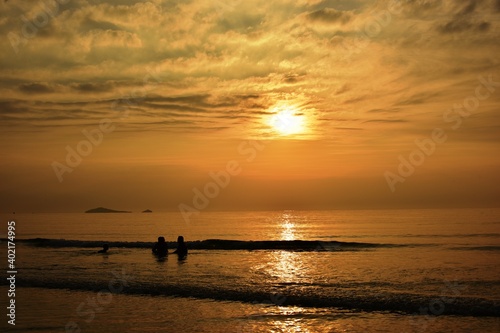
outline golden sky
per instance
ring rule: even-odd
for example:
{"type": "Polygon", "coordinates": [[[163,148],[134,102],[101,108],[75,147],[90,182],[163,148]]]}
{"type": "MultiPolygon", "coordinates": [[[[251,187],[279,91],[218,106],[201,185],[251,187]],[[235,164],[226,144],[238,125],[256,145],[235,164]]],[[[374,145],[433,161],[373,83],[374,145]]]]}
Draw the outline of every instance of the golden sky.
{"type": "Polygon", "coordinates": [[[500,0],[413,0],[391,1],[346,0],[208,1],[59,0],[50,2],[10,0],[0,4],[1,61],[0,84],[1,153],[0,168],[0,210],[5,211],[81,211],[98,206],[129,210],[177,210],[182,203],[196,210],[196,189],[212,197],[202,209],[295,209],[499,206],[500,190],[500,0]]]}

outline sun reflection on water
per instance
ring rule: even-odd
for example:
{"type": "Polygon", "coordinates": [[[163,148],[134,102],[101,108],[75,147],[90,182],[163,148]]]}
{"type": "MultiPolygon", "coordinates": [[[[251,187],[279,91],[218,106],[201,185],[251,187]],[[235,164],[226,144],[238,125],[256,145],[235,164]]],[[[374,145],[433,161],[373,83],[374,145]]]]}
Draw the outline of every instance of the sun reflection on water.
{"type": "MultiPolygon", "coordinates": [[[[257,265],[252,268],[259,272],[259,276],[265,280],[266,284],[270,289],[269,299],[275,306],[264,308],[265,316],[267,322],[269,326],[269,332],[315,332],[327,332],[328,327],[324,326],[312,330],[310,324],[306,322],[309,315],[316,316],[308,309],[300,307],[286,306],[287,297],[291,297],[296,292],[306,292],[306,288],[312,283],[314,274],[311,274],[311,260],[301,252],[290,250],[275,250],[273,251],[267,251],[257,265]]],[[[273,226],[273,238],[282,241],[291,241],[303,238],[304,223],[307,223],[307,218],[300,213],[292,211],[284,211],[273,219],[269,221],[273,226]]]]}
{"type": "Polygon", "coordinates": [[[302,266],[301,258],[297,253],[285,251],[278,251],[273,254],[271,264],[272,276],[276,278],[275,282],[279,285],[283,284],[296,283],[299,277],[302,266]]]}
{"type": "Polygon", "coordinates": [[[295,230],[295,225],[290,219],[290,214],[286,213],[284,213],[282,217],[281,228],[282,228],[281,233],[281,240],[292,240],[296,239],[295,230]]]}
{"type": "Polygon", "coordinates": [[[276,320],[272,322],[274,326],[278,329],[278,332],[282,332],[293,333],[297,332],[303,333],[307,333],[311,332],[310,330],[305,327],[302,327],[300,319],[288,319],[284,320],[276,320]]]}
{"type": "MultiPolygon", "coordinates": [[[[280,287],[295,283],[300,279],[304,269],[304,265],[302,261],[302,257],[299,253],[291,251],[274,251],[269,254],[267,262],[264,266],[272,284],[275,284],[280,287]]],[[[297,219],[293,211],[284,211],[276,220],[277,233],[276,236],[282,241],[290,241],[295,240],[300,236],[295,222],[297,219]]]]}

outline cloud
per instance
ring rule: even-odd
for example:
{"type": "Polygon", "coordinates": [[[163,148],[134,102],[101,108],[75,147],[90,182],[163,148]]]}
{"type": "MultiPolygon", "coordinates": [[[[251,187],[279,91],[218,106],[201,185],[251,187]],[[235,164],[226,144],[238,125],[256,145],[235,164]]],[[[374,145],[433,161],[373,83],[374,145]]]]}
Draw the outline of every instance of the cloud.
{"type": "Polygon", "coordinates": [[[23,114],[29,112],[29,108],[27,104],[24,102],[17,100],[2,100],[4,101],[0,101],[0,115],[5,116],[12,115],[16,115],[23,114]]]}
{"type": "Polygon", "coordinates": [[[491,23],[484,21],[473,22],[473,21],[459,17],[458,17],[444,24],[439,25],[437,29],[440,33],[447,34],[461,33],[466,31],[479,32],[486,32],[491,28],[491,23]]]}
{"type": "Polygon", "coordinates": [[[483,20],[491,11],[491,7],[493,4],[486,0],[468,0],[470,1],[458,2],[453,2],[447,5],[441,4],[444,10],[448,10],[448,16],[452,18],[445,23],[439,23],[437,29],[440,33],[447,34],[451,34],[460,33],[468,31],[475,32],[485,32],[489,30],[491,26],[490,22],[483,20]]]}
{"type": "Polygon", "coordinates": [[[113,86],[112,84],[106,83],[94,83],[89,82],[85,83],[76,83],[71,85],[72,88],[77,91],[85,93],[94,92],[92,93],[107,92],[111,90],[112,90],[113,86]]]}
{"type": "MultiPolygon", "coordinates": [[[[453,89],[446,89],[442,96],[432,96],[433,91],[440,91],[450,82],[462,87],[482,73],[498,68],[494,58],[498,37],[498,17],[491,12],[500,2],[492,0],[462,2],[419,0],[401,2],[401,12],[392,11],[390,19],[380,14],[390,9],[387,2],[353,1],[275,1],[237,2],[228,7],[202,1],[195,0],[170,2],[154,1],[81,1],[61,7],[60,14],[38,33],[50,29],[50,38],[30,38],[17,55],[13,52],[2,52],[0,59],[5,65],[4,81],[0,86],[0,93],[30,102],[45,102],[45,108],[54,108],[54,115],[66,106],[82,121],[94,120],[98,115],[90,113],[88,119],[81,110],[91,110],[103,115],[113,115],[112,105],[135,94],[139,96],[130,110],[130,119],[122,123],[123,128],[142,121],[167,117],[181,121],[190,119],[203,127],[203,119],[211,118],[229,122],[241,117],[241,122],[256,127],[261,126],[261,119],[273,105],[282,100],[298,103],[325,115],[324,119],[338,119],[340,115],[356,118],[374,109],[389,110],[396,105],[402,106],[402,118],[407,109],[423,106],[457,94],[453,89]],[[363,34],[366,24],[381,25],[376,34],[363,34]],[[151,79],[150,69],[154,69],[159,79],[151,79]],[[149,83],[143,83],[149,74],[149,83]]],[[[7,6],[8,10],[0,15],[0,31],[8,31],[7,26],[19,33],[22,23],[17,17],[22,14],[29,16],[36,12],[24,3],[18,6],[7,6]]],[[[0,41],[2,49],[13,51],[8,39],[0,41]]],[[[331,126],[325,120],[321,126],[331,126]]]]}
{"type": "Polygon", "coordinates": [[[410,97],[402,99],[394,105],[411,105],[422,104],[430,102],[437,97],[442,96],[441,92],[425,91],[427,92],[421,92],[414,95],[410,97]]]}
{"type": "Polygon", "coordinates": [[[392,113],[400,111],[400,109],[396,108],[389,108],[385,109],[372,109],[365,112],[372,113],[392,113]]]}
{"type": "Polygon", "coordinates": [[[477,1],[475,0],[470,0],[469,3],[464,6],[464,8],[456,15],[467,15],[473,13],[475,10],[477,5],[477,1]]]}
{"type": "Polygon", "coordinates": [[[263,22],[266,15],[258,13],[244,13],[234,13],[231,15],[226,15],[221,18],[216,24],[213,31],[219,33],[225,33],[231,31],[235,31],[241,33],[249,33],[259,29],[259,27],[263,22]]]}
{"type": "Polygon", "coordinates": [[[350,21],[353,16],[352,12],[342,11],[337,10],[333,8],[322,8],[324,9],[317,10],[306,15],[312,21],[316,21],[328,23],[339,23],[344,24],[350,21]]]}
{"type": "Polygon", "coordinates": [[[52,93],[55,91],[49,84],[45,83],[27,83],[19,86],[19,90],[24,93],[29,94],[43,94],[52,93]]]}
{"type": "Polygon", "coordinates": [[[81,24],[81,28],[83,31],[96,30],[114,30],[119,31],[123,29],[119,27],[119,26],[113,23],[105,21],[97,21],[87,17],[81,24]]]}

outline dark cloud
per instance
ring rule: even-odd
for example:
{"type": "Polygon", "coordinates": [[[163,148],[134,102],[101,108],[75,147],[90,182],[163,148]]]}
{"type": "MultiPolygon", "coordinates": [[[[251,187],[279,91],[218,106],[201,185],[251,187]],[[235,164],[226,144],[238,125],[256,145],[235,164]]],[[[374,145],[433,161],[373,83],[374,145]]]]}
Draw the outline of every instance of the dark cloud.
{"type": "Polygon", "coordinates": [[[455,9],[453,17],[450,21],[444,24],[439,25],[437,29],[439,33],[448,34],[459,33],[467,31],[478,32],[485,32],[489,30],[491,26],[490,22],[483,21],[479,21],[473,17],[479,16],[476,13],[482,9],[478,6],[485,2],[482,0],[469,0],[468,2],[462,3],[455,9]]]}
{"type": "Polygon", "coordinates": [[[248,94],[244,95],[235,95],[235,97],[237,97],[241,99],[242,100],[256,99],[261,97],[260,95],[254,94],[248,94]]]}
{"type": "Polygon", "coordinates": [[[24,124],[29,127],[29,131],[32,131],[34,127],[51,127],[80,126],[83,122],[87,123],[90,121],[97,123],[104,117],[109,117],[109,110],[101,111],[94,110],[96,103],[86,102],[81,104],[49,101],[35,100],[30,101],[17,99],[15,100],[8,100],[0,101],[0,121],[3,126],[3,130],[11,127],[24,124]]]}
{"type": "Polygon", "coordinates": [[[158,106],[159,108],[172,109],[178,108],[193,111],[202,111],[212,109],[230,107],[236,107],[244,103],[245,108],[250,108],[250,106],[261,108],[263,106],[254,101],[261,98],[261,95],[251,94],[243,94],[228,96],[213,96],[209,94],[194,94],[196,95],[180,96],[162,96],[148,97],[146,102],[153,106],[158,106]]]}
{"type": "Polygon", "coordinates": [[[45,83],[27,83],[19,86],[19,90],[24,93],[33,94],[41,94],[52,93],[56,91],[49,85],[45,83]]]}
{"type": "Polygon", "coordinates": [[[491,25],[489,22],[483,22],[479,23],[476,27],[476,30],[481,31],[481,32],[489,30],[489,29],[491,25]]]}
{"type": "Polygon", "coordinates": [[[7,115],[25,113],[29,112],[29,110],[27,106],[23,102],[15,100],[9,100],[7,101],[0,101],[0,116],[2,117],[7,115]]]}
{"type": "Polygon", "coordinates": [[[372,109],[365,112],[369,113],[391,113],[400,111],[400,109],[396,108],[389,108],[385,109],[372,109]]]}
{"type": "Polygon", "coordinates": [[[77,91],[86,93],[91,92],[105,92],[109,91],[113,88],[110,84],[92,83],[78,83],[72,85],[72,88],[77,91]]]}
{"type": "Polygon", "coordinates": [[[82,30],[86,31],[93,30],[124,30],[111,22],[101,21],[96,21],[90,18],[86,18],[82,23],[81,26],[82,30]]]}
{"type": "Polygon", "coordinates": [[[467,15],[472,13],[475,11],[477,4],[478,3],[474,0],[472,0],[467,4],[466,4],[464,8],[457,14],[460,15],[467,15]]]}
{"type": "Polygon", "coordinates": [[[325,8],[310,13],[306,16],[312,21],[317,21],[329,23],[336,23],[338,22],[344,24],[350,21],[352,17],[352,13],[345,11],[341,11],[331,8],[325,8]]]}
{"type": "Polygon", "coordinates": [[[303,79],[303,75],[295,74],[285,74],[282,80],[285,83],[291,84],[296,83],[302,80],[303,79]]]}
{"type": "Polygon", "coordinates": [[[223,33],[230,31],[235,31],[241,33],[246,33],[255,31],[265,20],[265,15],[259,15],[248,13],[240,13],[242,14],[233,13],[231,16],[227,15],[220,19],[217,23],[214,32],[223,33]]]}
{"type": "Polygon", "coordinates": [[[196,95],[178,96],[157,96],[148,98],[148,101],[153,102],[157,102],[178,103],[192,103],[200,105],[207,105],[206,101],[209,96],[210,98],[210,94],[194,94],[196,95]]]}
{"type": "Polygon", "coordinates": [[[472,25],[471,23],[466,20],[458,19],[460,20],[453,20],[445,24],[439,26],[438,29],[439,32],[444,34],[453,33],[459,33],[470,29],[472,25]]]}
{"type": "Polygon", "coordinates": [[[179,104],[159,104],[147,102],[141,104],[153,110],[168,110],[179,111],[195,113],[205,113],[206,109],[190,106],[179,104]]]}
{"type": "Polygon", "coordinates": [[[128,132],[143,132],[160,131],[164,131],[166,126],[171,131],[186,133],[186,131],[195,133],[199,133],[201,129],[201,131],[211,132],[212,131],[218,131],[228,129],[232,127],[228,126],[221,126],[218,124],[213,122],[199,121],[188,119],[183,119],[181,120],[173,118],[170,118],[144,124],[145,123],[132,123],[128,124],[128,128],[120,128],[119,131],[128,132]]]}
{"type": "Polygon", "coordinates": [[[466,19],[458,18],[459,19],[454,19],[443,25],[438,26],[437,30],[443,34],[448,34],[459,33],[467,31],[484,32],[488,31],[491,25],[489,22],[481,21],[483,22],[472,22],[466,19]]]}
{"type": "Polygon", "coordinates": [[[422,104],[431,101],[433,98],[441,95],[441,93],[437,92],[422,92],[400,101],[394,105],[411,105],[422,104]]]}

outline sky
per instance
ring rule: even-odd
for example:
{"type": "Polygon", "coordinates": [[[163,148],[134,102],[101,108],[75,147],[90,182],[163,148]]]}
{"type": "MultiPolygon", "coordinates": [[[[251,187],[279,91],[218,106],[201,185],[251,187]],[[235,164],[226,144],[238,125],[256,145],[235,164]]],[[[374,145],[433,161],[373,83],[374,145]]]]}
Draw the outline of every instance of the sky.
{"type": "Polygon", "coordinates": [[[123,210],[182,211],[184,215],[210,210],[500,207],[500,0],[413,0],[391,1],[348,0],[262,0],[104,1],[84,0],[32,1],[10,0],[0,3],[1,66],[0,75],[0,210],[7,212],[79,212],[99,206],[123,210]]]}

